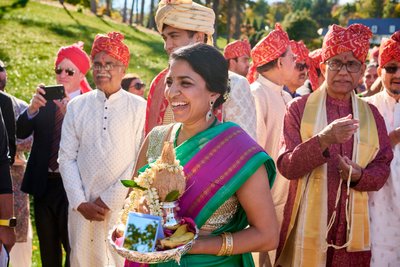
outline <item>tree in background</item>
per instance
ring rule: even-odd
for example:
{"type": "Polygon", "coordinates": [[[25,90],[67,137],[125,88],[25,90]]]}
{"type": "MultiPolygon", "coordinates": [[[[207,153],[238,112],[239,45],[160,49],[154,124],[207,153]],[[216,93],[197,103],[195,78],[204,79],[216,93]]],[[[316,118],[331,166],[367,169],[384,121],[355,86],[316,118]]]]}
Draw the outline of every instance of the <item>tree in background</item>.
{"type": "Polygon", "coordinates": [[[150,0],[150,8],[149,17],[147,25],[147,28],[151,29],[155,28],[155,19],[154,0],[150,0]]]}
{"type": "Polygon", "coordinates": [[[316,21],[319,27],[321,28],[325,28],[334,23],[335,23],[335,21],[332,17],[331,12],[334,5],[338,4],[338,0],[328,1],[330,0],[314,0],[314,1],[311,8],[311,18],[316,21]]]}
{"type": "Polygon", "coordinates": [[[288,13],[285,17],[284,21],[282,23],[283,28],[288,32],[289,38],[298,41],[303,40],[306,45],[310,45],[312,43],[313,39],[318,38],[318,26],[316,22],[312,19],[308,10],[304,9],[300,11],[296,10],[295,12],[288,13]]]}
{"type": "Polygon", "coordinates": [[[384,7],[383,12],[383,17],[386,18],[399,18],[400,16],[400,3],[396,0],[387,0],[384,7]]]}
{"type": "Polygon", "coordinates": [[[345,5],[341,6],[337,5],[333,7],[332,11],[332,15],[334,19],[338,21],[339,24],[344,26],[348,24],[348,20],[351,19],[359,18],[359,14],[357,12],[357,7],[355,3],[346,3],[345,5]]]}
{"type": "Polygon", "coordinates": [[[358,11],[360,15],[360,17],[365,18],[382,18],[383,12],[383,10],[384,0],[365,0],[361,1],[358,1],[357,4],[359,6],[358,11]]]}
{"type": "MultiPolygon", "coordinates": [[[[127,19],[127,0],[124,0],[124,5],[123,9],[122,22],[125,23],[126,23],[127,19]]],[[[132,17],[132,12],[131,15],[132,17]]]]}

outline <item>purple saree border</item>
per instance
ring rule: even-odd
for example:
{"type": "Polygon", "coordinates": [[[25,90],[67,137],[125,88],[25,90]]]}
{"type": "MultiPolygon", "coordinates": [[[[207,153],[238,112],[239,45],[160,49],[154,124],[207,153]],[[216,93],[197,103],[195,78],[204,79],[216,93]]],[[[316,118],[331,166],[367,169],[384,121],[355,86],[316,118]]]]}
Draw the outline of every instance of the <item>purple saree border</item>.
{"type": "Polygon", "coordinates": [[[264,150],[239,127],[234,126],[228,129],[211,140],[184,166],[184,170],[187,177],[187,187],[186,191],[182,196],[180,200],[180,214],[196,219],[195,218],[206,204],[245,164],[254,154],[264,150]]]}

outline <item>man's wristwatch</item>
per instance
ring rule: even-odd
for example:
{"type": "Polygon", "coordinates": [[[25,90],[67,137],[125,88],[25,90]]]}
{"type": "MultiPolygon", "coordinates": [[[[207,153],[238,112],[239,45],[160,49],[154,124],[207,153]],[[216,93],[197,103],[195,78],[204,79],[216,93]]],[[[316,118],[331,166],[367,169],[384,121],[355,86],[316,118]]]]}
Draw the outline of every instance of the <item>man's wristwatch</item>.
{"type": "Polygon", "coordinates": [[[9,219],[0,219],[0,226],[12,227],[12,228],[16,227],[17,221],[15,217],[13,217],[9,219]]]}

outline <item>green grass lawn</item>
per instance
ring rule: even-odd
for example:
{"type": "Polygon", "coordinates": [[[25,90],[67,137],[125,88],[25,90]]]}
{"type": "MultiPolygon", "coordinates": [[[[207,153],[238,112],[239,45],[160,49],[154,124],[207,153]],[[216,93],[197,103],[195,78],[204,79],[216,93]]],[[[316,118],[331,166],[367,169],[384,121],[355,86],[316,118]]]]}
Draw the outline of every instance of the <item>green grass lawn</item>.
{"type": "MultiPolygon", "coordinates": [[[[122,32],[125,36],[125,42],[130,47],[131,57],[128,72],[134,72],[140,75],[148,85],[156,74],[167,65],[167,57],[163,49],[162,40],[158,34],[147,30],[143,31],[137,28],[114,22],[110,19],[95,16],[87,11],[81,13],[74,11],[75,7],[64,8],[56,1],[44,4],[35,1],[19,0],[21,1],[2,0],[0,4],[0,23],[1,27],[0,38],[0,58],[7,64],[8,78],[7,91],[12,94],[27,101],[29,101],[38,83],[55,84],[54,67],[54,59],[58,50],[62,46],[70,45],[80,40],[85,43],[84,48],[86,52],[90,53],[92,43],[96,34],[114,31],[122,32]]],[[[90,72],[87,79],[94,88],[90,72]]]]}

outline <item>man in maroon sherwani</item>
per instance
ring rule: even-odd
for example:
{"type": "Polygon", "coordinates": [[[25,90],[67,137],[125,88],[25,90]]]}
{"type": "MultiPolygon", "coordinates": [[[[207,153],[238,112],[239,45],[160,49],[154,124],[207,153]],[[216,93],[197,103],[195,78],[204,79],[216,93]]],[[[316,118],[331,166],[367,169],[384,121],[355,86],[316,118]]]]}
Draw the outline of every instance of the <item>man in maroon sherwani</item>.
{"type": "Polygon", "coordinates": [[[284,120],[283,145],[277,164],[281,174],[291,181],[288,198],[285,208],[280,241],[277,253],[276,266],[369,266],[371,254],[370,250],[367,191],[378,191],[387,180],[393,155],[383,119],[375,107],[368,104],[363,104],[353,91],[364,71],[371,33],[366,26],[355,24],[345,28],[335,25],[331,26],[323,41],[321,70],[327,80],[312,94],[296,99],[289,104],[284,120]]]}

